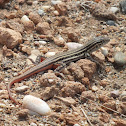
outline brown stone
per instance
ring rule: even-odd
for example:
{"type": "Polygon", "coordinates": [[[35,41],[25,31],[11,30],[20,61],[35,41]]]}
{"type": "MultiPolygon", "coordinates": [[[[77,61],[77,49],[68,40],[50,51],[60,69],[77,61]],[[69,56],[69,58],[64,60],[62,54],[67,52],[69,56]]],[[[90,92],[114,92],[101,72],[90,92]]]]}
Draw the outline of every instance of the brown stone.
{"type": "Polygon", "coordinates": [[[89,60],[85,59],[82,59],[76,62],[78,66],[80,66],[83,71],[84,71],[85,77],[89,77],[87,78],[91,79],[96,70],[96,63],[93,62],[89,60]]]}
{"type": "Polygon", "coordinates": [[[29,18],[33,21],[35,25],[39,23],[40,21],[41,23],[41,18],[39,14],[32,12],[29,13],[29,18]]]}
{"type": "Polygon", "coordinates": [[[15,47],[17,45],[21,43],[22,43],[22,37],[20,33],[15,31],[8,28],[6,28],[0,27],[0,44],[5,45],[8,47],[6,48],[11,48],[11,49],[15,47]]]}
{"type": "Polygon", "coordinates": [[[64,86],[61,90],[62,96],[67,97],[71,96],[72,97],[76,96],[74,95],[77,94],[78,94],[84,91],[85,91],[85,86],[80,83],[81,82],[67,81],[64,86]]]}

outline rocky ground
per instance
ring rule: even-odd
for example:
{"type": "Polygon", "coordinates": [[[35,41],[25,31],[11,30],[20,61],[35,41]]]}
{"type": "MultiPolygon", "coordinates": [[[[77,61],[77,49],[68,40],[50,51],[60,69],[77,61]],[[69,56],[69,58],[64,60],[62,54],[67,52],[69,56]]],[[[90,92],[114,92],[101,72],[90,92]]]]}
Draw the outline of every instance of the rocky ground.
{"type": "MultiPolygon", "coordinates": [[[[121,1],[117,0],[65,0],[61,1],[49,0],[0,0],[0,76],[0,125],[3,126],[75,126],[126,126],[126,7],[126,0],[121,1]],[[56,54],[57,53],[66,51],[70,48],[75,48],[81,44],[85,44],[89,40],[98,36],[105,36],[110,38],[110,42],[100,49],[90,54],[95,61],[88,59],[81,59],[74,63],[73,62],[66,66],[66,68],[61,71],[61,75],[56,74],[53,70],[47,70],[45,73],[41,72],[13,85],[11,89],[12,95],[21,105],[14,104],[10,99],[6,87],[13,77],[23,73],[35,65],[31,60],[35,61],[38,55],[48,57],[56,54]],[[45,101],[50,107],[51,111],[44,116],[41,114],[31,114],[24,104],[24,97],[27,95],[31,95],[39,98],[45,101]]],[[[33,104],[37,104],[35,109],[42,109],[37,102],[34,103],[30,98],[27,103],[33,104]]]]}

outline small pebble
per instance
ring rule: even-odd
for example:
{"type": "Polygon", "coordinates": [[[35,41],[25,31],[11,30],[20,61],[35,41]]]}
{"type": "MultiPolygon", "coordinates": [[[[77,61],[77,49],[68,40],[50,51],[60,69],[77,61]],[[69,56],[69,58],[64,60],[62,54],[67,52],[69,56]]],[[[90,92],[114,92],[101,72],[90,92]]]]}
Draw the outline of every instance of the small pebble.
{"type": "Polygon", "coordinates": [[[54,5],[62,3],[62,1],[58,0],[54,1],[56,0],[51,0],[51,4],[54,5]]]}
{"type": "Polygon", "coordinates": [[[114,99],[115,98],[119,96],[119,90],[113,90],[115,91],[111,91],[111,95],[114,99]]]}
{"type": "Polygon", "coordinates": [[[24,15],[21,19],[21,20],[23,23],[28,22],[31,20],[27,17],[29,16],[24,15]]]}
{"type": "Polygon", "coordinates": [[[79,124],[75,124],[72,126],[81,126],[79,124]]]}
{"type": "Polygon", "coordinates": [[[32,122],[31,124],[30,122],[30,126],[37,126],[37,124],[36,124],[32,122]]]}
{"type": "Polygon", "coordinates": [[[26,109],[28,109],[34,113],[36,113],[37,115],[37,113],[41,115],[46,115],[50,114],[51,110],[47,103],[41,99],[31,95],[26,95],[23,99],[23,107],[26,109]]]}
{"type": "Polygon", "coordinates": [[[126,14],[126,0],[122,0],[120,3],[120,8],[123,14],[126,14]]]}
{"type": "Polygon", "coordinates": [[[18,87],[15,89],[17,93],[18,92],[22,92],[26,91],[29,87],[24,85],[25,86],[18,87]]]}
{"type": "Polygon", "coordinates": [[[37,42],[41,43],[39,44],[45,45],[48,43],[45,41],[41,41],[43,40],[37,42]]]}
{"type": "Polygon", "coordinates": [[[94,85],[93,87],[92,85],[92,91],[96,92],[98,89],[98,87],[94,85]]]}
{"type": "Polygon", "coordinates": [[[126,91],[123,91],[120,96],[120,100],[123,102],[126,102],[126,91]]]}
{"type": "Polygon", "coordinates": [[[48,52],[44,55],[47,57],[50,57],[55,55],[57,53],[55,52],[48,52]]]}
{"type": "Polygon", "coordinates": [[[116,52],[114,56],[114,61],[117,65],[122,66],[126,64],[126,55],[122,52],[116,52]]]}
{"type": "Polygon", "coordinates": [[[70,43],[66,43],[67,46],[69,50],[75,49],[80,47],[84,45],[82,44],[81,44],[73,42],[68,42],[70,43]]]}
{"type": "Polygon", "coordinates": [[[108,54],[108,49],[104,48],[106,47],[101,47],[101,51],[104,56],[107,56],[108,54]]]}
{"type": "Polygon", "coordinates": [[[107,25],[112,26],[116,26],[115,21],[111,20],[109,20],[105,23],[107,23],[107,25]]]}
{"type": "Polygon", "coordinates": [[[119,12],[119,9],[116,7],[111,7],[110,10],[111,12],[115,14],[115,13],[119,12]]]}
{"type": "Polygon", "coordinates": [[[43,8],[42,9],[46,11],[51,7],[46,5],[41,7],[43,8]]]}
{"type": "Polygon", "coordinates": [[[39,9],[38,12],[39,15],[41,16],[45,15],[45,13],[43,9],[39,9]]]}

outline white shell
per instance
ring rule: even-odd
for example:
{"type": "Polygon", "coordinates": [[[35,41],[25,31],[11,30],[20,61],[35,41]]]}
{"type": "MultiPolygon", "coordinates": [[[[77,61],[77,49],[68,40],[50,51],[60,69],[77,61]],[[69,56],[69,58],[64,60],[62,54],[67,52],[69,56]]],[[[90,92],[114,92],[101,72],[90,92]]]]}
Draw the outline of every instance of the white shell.
{"type": "Polygon", "coordinates": [[[101,47],[102,54],[105,56],[109,55],[108,54],[108,49],[104,47],[101,47]]]}
{"type": "Polygon", "coordinates": [[[41,115],[46,115],[50,114],[51,110],[47,103],[41,99],[31,95],[26,95],[23,99],[23,107],[32,111],[33,112],[37,113],[41,115]]]}
{"type": "Polygon", "coordinates": [[[69,50],[78,48],[79,47],[83,46],[83,44],[81,44],[73,42],[70,42],[65,44],[67,45],[69,50]]]}

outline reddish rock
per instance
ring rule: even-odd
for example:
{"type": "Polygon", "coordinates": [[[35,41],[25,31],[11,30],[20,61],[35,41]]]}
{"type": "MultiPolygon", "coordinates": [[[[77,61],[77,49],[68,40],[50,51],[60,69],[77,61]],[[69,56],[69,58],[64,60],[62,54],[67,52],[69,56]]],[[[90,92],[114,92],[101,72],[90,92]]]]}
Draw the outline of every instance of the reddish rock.
{"type": "Polygon", "coordinates": [[[67,13],[67,7],[65,3],[63,2],[59,3],[54,5],[56,6],[54,6],[57,11],[58,11],[60,15],[66,15],[67,13]]]}
{"type": "Polygon", "coordinates": [[[114,126],[126,126],[126,120],[120,119],[119,119],[113,118],[115,119],[111,119],[115,122],[114,126]]]}
{"type": "Polygon", "coordinates": [[[76,93],[77,94],[78,94],[84,91],[85,91],[85,86],[80,83],[81,82],[67,81],[64,86],[61,90],[62,96],[65,97],[70,97],[68,96],[74,97],[76,93]]]}
{"type": "Polygon", "coordinates": [[[89,60],[85,59],[82,59],[76,62],[78,66],[80,66],[83,71],[84,71],[85,77],[89,77],[87,78],[91,79],[96,70],[96,63],[93,62],[89,60]]]}
{"type": "Polygon", "coordinates": [[[47,35],[51,35],[52,34],[51,29],[49,25],[49,23],[45,22],[41,22],[43,23],[38,23],[36,27],[36,31],[41,34],[47,35]]]}
{"type": "Polygon", "coordinates": [[[76,64],[78,63],[71,63],[67,69],[69,70],[74,77],[78,79],[82,79],[84,76],[84,72],[81,68],[81,67],[76,64]]]}
{"type": "Polygon", "coordinates": [[[44,73],[40,79],[40,83],[42,87],[44,86],[45,87],[55,85],[61,81],[59,77],[58,77],[53,73],[45,73],[45,75],[44,73]]]}
{"type": "Polygon", "coordinates": [[[10,49],[9,49],[5,46],[3,46],[3,55],[7,57],[13,56],[14,52],[10,49]]]}
{"type": "Polygon", "coordinates": [[[23,109],[21,110],[16,113],[19,117],[20,118],[24,118],[28,117],[28,109],[23,109]]]}
{"type": "Polygon", "coordinates": [[[93,100],[94,101],[96,97],[95,96],[93,92],[89,90],[90,91],[83,91],[81,95],[81,101],[84,102],[85,102],[89,99],[93,100]]]}
{"type": "Polygon", "coordinates": [[[29,18],[33,21],[35,25],[39,23],[39,21],[40,23],[42,19],[41,18],[39,14],[32,12],[29,13],[29,18]]]}
{"type": "Polygon", "coordinates": [[[18,32],[23,33],[24,29],[24,28],[23,24],[18,23],[16,20],[10,20],[6,22],[6,27],[14,30],[18,32]]]}
{"type": "Polygon", "coordinates": [[[59,90],[59,88],[54,87],[56,86],[52,86],[50,87],[46,87],[44,91],[42,92],[41,99],[46,100],[53,98],[53,96],[58,94],[59,90]]]}
{"type": "Polygon", "coordinates": [[[6,5],[4,4],[10,1],[11,0],[0,0],[0,7],[6,5]]]}
{"type": "Polygon", "coordinates": [[[15,47],[17,45],[21,43],[22,43],[22,37],[20,33],[15,31],[8,28],[6,28],[0,27],[0,44],[5,45],[8,47],[6,48],[11,48],[11,49],[15,47]]]}

